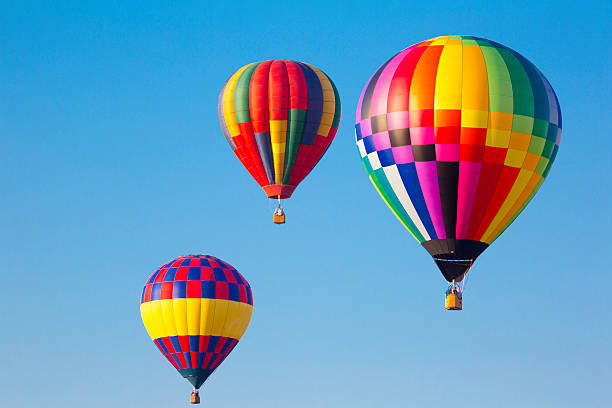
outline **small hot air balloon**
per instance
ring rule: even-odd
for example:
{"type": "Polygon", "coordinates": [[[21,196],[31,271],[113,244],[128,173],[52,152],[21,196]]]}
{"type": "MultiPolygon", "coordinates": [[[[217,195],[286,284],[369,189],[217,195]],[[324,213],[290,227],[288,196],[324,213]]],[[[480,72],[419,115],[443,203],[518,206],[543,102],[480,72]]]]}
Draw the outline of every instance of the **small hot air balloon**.
{"type": "Polygon", "coordinates": [[[555,92],[543,74],[522,55],[496,42],[469,36],[444,36],[421,42],[398,53],[379,68],[364,88],[357,108],[356,141],[363,163],[372,182],[384,200],[402,223],[431,255],[444,276],[450,283],[445,305],[447,309],[462,309],[462,299],[460,282],[478,257],[513,221],[532,198],[548,174],[558,150],[561,137],[561,111],[555,92]]]}
{"type": "Polygon", "coordinates": [[[273,223],[281,224],[285,222],[285,215],[281,205],[281,199],[289,198],[299,184],[320,160],[332,141],[337,131],[341,110],[339,96],[334,84],[328,76],[316,67],[305,63],[285,60],[274,60],[254,63],[242,67],[227,80],[219,94],[218,115],[222,130],[233,152],[270,199],[278,199],[278,206],[274,213],[273,223]]]}
{"type": "Polygon", "coordinates": [[[193,386],[190,403],[200,403],[198,389],[224,360],[235,347],[246,330],[252,314],[253,302],[250,285],[238,271],[224,261],[209,255],[186,255],[169,262],[156,270],[147,282],[142,292],[140,309],[143,322],[149,335],[164,356],[193,386]]]}

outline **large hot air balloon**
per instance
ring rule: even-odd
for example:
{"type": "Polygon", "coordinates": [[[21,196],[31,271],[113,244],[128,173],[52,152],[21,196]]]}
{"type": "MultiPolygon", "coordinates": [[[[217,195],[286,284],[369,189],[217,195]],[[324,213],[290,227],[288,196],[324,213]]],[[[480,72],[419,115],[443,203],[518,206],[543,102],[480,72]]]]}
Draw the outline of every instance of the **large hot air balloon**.
{"type": "Polygon", "coordinates": [[[335,136],[340,118],[340,100],[334,84],[328,76],[317,68],[306,63],[283,60],[274,60],[249,64],[241,68],[226,81],[219,95],[218,114],[222,130],[231,148],[243,165],[271,199],[278,199],[279,203],[274,215],[274,223],[284,223],[285,216],[281,204],[281,199],[289,198],[299,184],[320,160],[335,136]]]}
{"type": "Polygon", "coordinates": [[[140,309],[142,318],[147,331],[157,347],[166,358],[193,386],[191,397],[191,403],[199,403],[198,389],[224,360],[237,344],[247,328],[251,317],[253,306],[252,292],[248,283],[238,271],[220,259],[206,255],[188,255],[177,258],[157,269],[146,283],[142,293],[140,309]]]}
{"type": "Polygon", "coordinates": [[[450,282],[446,305],[447,309],[461,309],[461,281],[479,255],[508,227],[536,193],[550,170],[558,150],[561,137],[561,111],[556,95],[544,75],[522,55],[496,42],[469,36],[444,36],[421,42],[401,51],[382,65],[371,78],[363,90],[357,109],[356,126],[356,141],[363,163],[372,182],[384,200],[402,223],[430,254],[446,279],[450,282]]]}

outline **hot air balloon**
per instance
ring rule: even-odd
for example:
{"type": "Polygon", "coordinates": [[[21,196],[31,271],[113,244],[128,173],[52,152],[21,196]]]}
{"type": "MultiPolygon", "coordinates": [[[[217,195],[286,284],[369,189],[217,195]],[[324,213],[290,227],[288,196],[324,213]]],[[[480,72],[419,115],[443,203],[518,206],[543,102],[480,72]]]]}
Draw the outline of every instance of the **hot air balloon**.
{"type": "Polygon", "coordinates": [[[250,285],[238,271],[224,261],[209,255],[186,255],[169,262],[156,270],[147,282],[142,292],[140,308],[142,319],[148,333],[157,347],[175,369],[193,385],[190,403],[200,403],[198,390],[235,347],[246,330],[252,314],[253,302],[250,285]]]}
{"type": "Polygon", "coordinates": [[[496,42],[472,36],[444,36],[421,42],[399,52],[380,67],[365,86],[358,104],[356,119],[356,141],[362,160],[370,179],[384,200],[404,226],[429,253],[449,283],[445,307],[458,310],[462,307],[461,282],[478,256],[509,226],[532,198],[548,174],[558,151],[561,137],[561,110],[553,88],[541,72],[522,55],[496,42]]]}
{"type": "Polygon", "coordinates": [[[299,184],[309,173],[322,157],[336,134],[341,112],[339,96],[334,84],[328,76],[316,67],[305,63],[285,60],[273,60],[253,63],[241,68],[226,81],[219,95],[218,114],[222,130],[233,152],[270,199],[278,199],[278,206],[274,213],[273,223],[281,224],[285,222],[285,214],[280,200],[289,198],[299,184]]]}

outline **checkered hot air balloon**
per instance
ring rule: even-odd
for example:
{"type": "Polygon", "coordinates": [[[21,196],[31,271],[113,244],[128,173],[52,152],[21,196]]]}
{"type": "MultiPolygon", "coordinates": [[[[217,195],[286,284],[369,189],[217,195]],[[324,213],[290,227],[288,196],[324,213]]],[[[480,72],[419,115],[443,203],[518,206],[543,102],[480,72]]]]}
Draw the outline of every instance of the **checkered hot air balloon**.
{"type": "Polygon", "coordinates": [[[242,67],[227,80],[219,94],[218,115],[222,130],[232,150],[250,174],[263,189],[269,198],[279,200],[279,205],[274,214],[274,223],[284,223],[284,215],[280,200],[291,197],[298,184],[305,178],[322,157],[335,136],[340,119],[341,108],[339,96],[334,84],[328,76],[316,67],[305,63],[285,60],[275,60],[253,63],[242,67]]]}
{"type": "Polygon", "coordinates": [[[191,398],[191,403],[199,403],[198,389],[225,359],[235,347],[246,330],[250,320],[253,308],[253,300],[250,285],[238,271],[224,261],[209,255],[186,255],[169,262],[156,270],[147,282],[142,292],[140,309],[143,322],[149,335],[159,350],[179,373],[194,386],[191,398]]]}
{"type": "Polygon", "coordinates": [[[561,111],[555,92],[543,74],[522,55],[496,42],[469,36],[444,36],[421,42],[401,51],[382,65],[365,86],[358,104],[356,119],[356,141],[363,163],[372,182],[384,200],[402,223],[432,256],[444,276],[451,284],[451,293],[457,293],[456,282],[461,281],[475,260],[513,221],[536,193],[550,170],[558,150],[561,137],[561,111]]]}

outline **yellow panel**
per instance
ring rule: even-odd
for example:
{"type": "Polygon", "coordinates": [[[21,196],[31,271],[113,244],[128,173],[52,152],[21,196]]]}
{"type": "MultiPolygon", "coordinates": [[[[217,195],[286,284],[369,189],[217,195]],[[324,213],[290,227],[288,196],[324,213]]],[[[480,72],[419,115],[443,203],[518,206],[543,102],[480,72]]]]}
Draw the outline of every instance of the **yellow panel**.
{"type": "Polygon", "coordinates": [[[174,336],[178,335],[174,315],[174,307],[171,299],[161,300],[161,313],[165,326],[166,330],[163,336],[174,336]]]}
{"type": "Polygon", "coordinates": [[[201,298],[187,298],[187,330],[189,335],[200,335],[201,304],[201,298]]]}
{"type": "Polygon", "coordinates": [[[527,184],[520,193],[518,197],[510,209],[502,220],[490,234],[491,240],[489,243],[497,238],[509,224],[510,220],[514,217],[525,202],[531,193],[539,187],[543,181],[543,179],[541,175],[537,173],[529,171],[530,178],[527,184]]]}
{"type": "Polygon", "coordinates": [[[217,300],[211,299],[201,299],[200,331],[199,335],[210,335],[212,332],[212,326],[214,318],[215,313],[215,309],[214,302],[217,300]]]}
{"type": "Polygon", "coordinates": [[[497,112],[490,112],[489,117],[489,123],[488,127],[491,129],[508,130],[509,132],[512,128],[513,118],[513,113],[497,112]]]}
{"type": "Polygon", "coordinates": [[[440,45],[444,45],[450,37],[451,36],[440,36],[442,37],[438,37],[432,41],[429,45],[429,46],[440,45]]]}
{"type": "Polygon", "coordinates": [[[249,305],[245,303],[241,303],[243,311],[243,320],[241,325],[238,330],[238,337],[236,337],[238,340],[242,337],[246,330],[249,324],[252,315],[253,309],[252,305],[249,305]]]}
{"type": "Polygon", "coordinates": [[[462,45],[450,45],[446,44],[442,50],[439,61],[435,83],[435,92],[434,109],[461,109],[462,93],[462,45]]]}
{"type": "Polygon", "coordinates": [[[164,320],[161,308],[161,301],[155,301],[153,302],[147,302],[151,304],[149,314],[149,318],[152,325],[152,331],[155,333],[151,336],[155,339],[164,336],[167,331],[164,320]]]}
{"type": "Polygon", "coordinates": [[[518,150],[527,151],[531,140],[531,135],[529,134],[515,132],[511,132],[509,147],[518,150]]]}
{"type": "Polygon", "coordinates": [[[151,302],[147,302],[140,305],[141,316],[145,327],[149,335],[153,339],[155,339],[154,334],[155,336],[154,321],[151,316],[151,302]]]}
{"type": "Polygon", "coordinates": [[[272,120],[269,122],[270,126],[270,134],[271,138],[273,158],[275,174],[275,184],[282,184],[284,168],[285,152],[285,147],[287,136],[287,120],[272,120]]]}
{"type": "Polygon", "coordinates": [[[521,168],[526,155],[525,151],[513,149],[508,149],[506,155],[504,164],[512,167],[521,168]]]}
{"type": "Polygon", "coordinates": [[[213,321],[212,330],[210,334],[216,336],[223,336],[227,333],[224,331],[227,314],[228,308],[228,302],[223,301],[215,300],[214,305],[214,316],[213,321]]]}
{"type": "Polygon", "coordinates": [[[507,148],[509,143],[510,137],[510,131],[499,130],[490,128],[487,130],[486,141],[486,146],[491,146],[496,147],[507,148]]]}
{"type": "Polygon", "coordinates": [[[324,97],[323,110],[323,116],[319,127],[316,134],[322,136],[327,137],[328,133],[329,133],[335,112],[335,93],[328,77],[321,71],[317,68],[309,64],[306,64],[315,72],[320,82],[323,92],[324,97]],[[323,120],[327,115],[330,119],[323,120]]]}
{"type": "Polygon", "coordinates": [[[182,336],[188,334],[187,325],[187,306],[186,299],[173,299],[173,307],[175,324],[176,326],[178,335],[182,336]]]}
{"type": "Polygon", "coordinates": [[[249,321],[252,310],[251,306],[247,304],[238,302],[229,302],[225,326],[226,336],[237,339],[239,340],[243,334],[249,321]]]}
{"type": "Polygon", "coordinates": [[[465,110],[476,111],[483,111],[488,113],[489,107],[489,100],[488,79],[485,61],[480,47],[476,45],[463,45],[462,64],[463,62],[462,83],[462,126],[487,128],[488,115],[482,119],[478,118],[478,126],[468,125],[463,125],[463,117],[465,110]]]}
{"type": "Polygon", "coordinates": [[[255,63],[251,63],[241,68],[231,76],[226,85],[222,99],[223,111],[223,115],[229,132],[232,137],[239,135],[240,131],[236,121],[234,109],[234,99],[235,89],[238,79],[244,70],[255,63]]]}
{"type": "MultiPolygon", "coordinates": [[[[461,114],[461,127],[483,128],[487,128],[489,112],[485,110],[478,110],[462,109],[461,114]]],[[[465,94],[465,87],[464,89],[464,96],[465,94]]]]}

